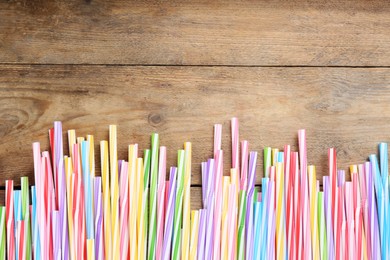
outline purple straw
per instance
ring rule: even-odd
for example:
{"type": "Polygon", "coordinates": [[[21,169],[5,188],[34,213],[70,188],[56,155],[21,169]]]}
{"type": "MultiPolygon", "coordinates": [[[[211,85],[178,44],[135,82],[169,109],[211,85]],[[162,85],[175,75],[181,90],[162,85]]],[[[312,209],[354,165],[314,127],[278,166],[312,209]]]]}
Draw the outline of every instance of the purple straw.
{"type": "Polygon", "coordinates": [[[199,229],[198,238],[198,245],[197,249],[198,259],[204,259],[205,239],[205,231],[206,225],[205,223],[207,214],[207,210],[205,209],[200,209],[199,213],[200,215],[199,229]]]}
{"type": "Polygon", "coordinates": [[[104,251],[102,231],[103,230],[102,219],[103,211],[102,200],[101,181],[101,177],[95,177],[94,180],[94,202],[95,224],[95,232],[96,230],[95,239],[95,259],[100,260],[104,259],[104,251]]]}

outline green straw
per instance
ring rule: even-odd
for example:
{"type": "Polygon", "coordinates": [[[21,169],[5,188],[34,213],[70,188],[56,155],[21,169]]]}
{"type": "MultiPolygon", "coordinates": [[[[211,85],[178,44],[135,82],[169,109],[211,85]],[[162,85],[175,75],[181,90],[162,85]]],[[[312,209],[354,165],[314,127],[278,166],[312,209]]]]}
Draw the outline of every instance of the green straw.
{"type": "Polygon", "coordinates": [[[180,245],[181,239],[182,213],[183,205],[183,197],[184,175],[184,168],[185,162],[184,158],[185,152],[184,150],[179,150],[178,153],[178,184],[177,188],[176,199],[174,219],[173,245],[173,248],[172,259],[180,259],[179,254],[180,245]]]}
{"type": "Polygon", "coordinates": [[[25,222],[27,226],[27,234],[26,242],[27,240],[26,249],[26,256],[29,258],[31,255],[31,238],[30,221],[29,200],[29,186],[28,177],[21,177],[21,193],[22,199],[21,197],[22,203],[22,219],[26,221],[25,222]]]}
{"type": "Polygon", "coordinates": [[[323,192],[318,192],[317,200],[318,208],[318,222],[319,228],[318,228],[320,235],[320,251],[321,259],[328,259],[328,255],[327,242],[326,231],[325,220],[324,203],[323,192]]]}
{"type": "Polygon", "coordinates": [[[239,201],[239,209],[238,230],[238,251],[237,249],[238,255],[238,260],[244,260],[245,258],[245,226],[246,206],[246,200],[247,196],[245,191],[241,190],[239,196],[240,200],[239,201]]]}
{"type": "Polygon", "coordinates": [[[159,137],[157,133],[153,133],[151,137],[151,146],[152,150],[151,155],[151,160],[150,183],[149,214],[150,219],[149,226],[148,249],[148,260],[155,260],[156,248],[157,224],[157,189],[158,167],[158,163],[159,155],[158,157],[159,145],[159,137]]]}
{"type": "Polygon", "coordinates": [[[149,184],[150,164],[150,149],[145,149],[144,152],[144,161],[143,159],[144,165],[144,174],[143,172],[144,180],[144,192],[146,192],[145,211],[144,219],[145,233],[145,254],[143,255],[147,256],[148,235],[149,217],[149,210],[148,212],[149,204],[149,184]]]}
{"type": "Polygon", "coordinates": [[[5,228],[6,223],[5,222],[5,215],[6,211],[4,206],[3,206],[1,207],[0,208],[0,259],[6,259],[6,251],[5,247],[6,243],[5,228]]]}
{"type": "Polygon", "coordinates": [[[268,170],[271,165],[272,161],[271,156],[272,155],[272,151],[271,147],[265,147],[264,150],[264,166],[263,164],[264,170],[263,176],[265,177],[269,177],[268,170]]]}

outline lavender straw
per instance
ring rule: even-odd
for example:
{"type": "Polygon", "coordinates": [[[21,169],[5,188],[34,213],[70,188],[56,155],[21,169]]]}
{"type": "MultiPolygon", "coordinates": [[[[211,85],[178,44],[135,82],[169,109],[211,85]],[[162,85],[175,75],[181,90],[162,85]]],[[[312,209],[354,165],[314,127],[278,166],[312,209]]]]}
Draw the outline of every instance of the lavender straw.
{"type": "Polygon", "coordinates": [[[207,210],[205,209],[200,209],[199,213],[200,215],[199,229],[198,238],[198,247],[197,249],[198,259],[204,259],[205,239],[205,231],[206,225],[205,223],[207,214],[207,210]]]}
{"type": "Polygon", "coordinates": [[[94,239],[95,245],[95,258],[96,260],[100,260],[104,259],[104,251],[102,231],[103,229],[102,217],[103,213],[102,200],[101,181],[101,177],[95,177],[94,180],[94,202],[95,224],[95,241],[94,239]]]}

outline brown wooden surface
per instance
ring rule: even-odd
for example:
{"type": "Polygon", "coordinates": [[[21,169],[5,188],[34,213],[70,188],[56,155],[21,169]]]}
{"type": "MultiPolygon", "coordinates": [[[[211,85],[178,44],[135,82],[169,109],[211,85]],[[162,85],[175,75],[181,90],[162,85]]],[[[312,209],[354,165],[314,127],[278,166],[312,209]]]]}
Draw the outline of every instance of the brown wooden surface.
{"type": "Polygon", "coordinates": [[[41,141],[43,149],[48,149],[47,129],[52,126],[54,120],[62,120],[64,130],[75,129],[78,136],[95,135],[95,150],[99,151],[98,141],[108,138],[108,124],[118,124],[119,146],[119,159],[127,159],[127,145],[138,141],[141,150],[149,146],[150,133],[157,132],[161,135],[161,144],[168,147],[168,166],[176,165],[176,150],[182,148],[185,141],[193,142],[193,184],[200,184],[200,163],[212,155],[213,123],[223,123],[223,148],[225,152],[225,174],[229,174],[230,160],[230,117],[237,116],[240,120],[240,137],[250,142],[250,149],[259,151],[257,183],[262,176],[262,150],[264,146],[283,148],[283,144],[291,144],[295,149],[297,142],[297,129],[307,128],[308,148],[308,161],[318,167],[318,177],[327,173],[327,149],[334,146],[337,150],[340,169],[347,169],[349,164],[363,162],[370,153],[376,152],[378,142],[390,140],[389,130],[390,120],[390,68],[258,68],[208,67],[141,67],[71,66],[1,66],[0,73],[0,111],[1,125],[0,162],[2,174],[0,185],[4,185],[4,179],[27,175],[32,176],[33,164],[31,142],[41,141]]]}
{"type": "Polygon", "coordinates": [[[390,0],[359,0],[349,1],[329,0],[309,1],[305,0],[273,1],[232,1],[134,1],[122,0],[106,1],[102,0],[68,1],[36,0],[22,1],[0,0],[0,63],[77,64],[124,64],[217,65],[263,65],[366,66],[390,66],[390,0]]]}

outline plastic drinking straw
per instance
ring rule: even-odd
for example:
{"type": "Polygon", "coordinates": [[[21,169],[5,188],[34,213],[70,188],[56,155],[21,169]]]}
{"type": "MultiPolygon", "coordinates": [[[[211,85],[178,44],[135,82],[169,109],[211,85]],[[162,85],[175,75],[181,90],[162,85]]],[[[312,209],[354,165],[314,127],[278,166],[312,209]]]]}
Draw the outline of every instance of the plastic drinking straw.
{"type": "Polygon", "coordinates": [[[11,259],[9,260],[15,259],[15,236],[14,229],[15,231],[14,222],[14,203],[13,184],[13,180],[6,180],[6,202],[5,200],[6,208],[6,212],[7,234],[7,259],[11,259]]]}
{"type": "Polygon", "coordinates": [[[137,241],[137,204],[138,199],[137,197],[137,188],[136,184],[137,174],[137,167],[138,147],[138,143],[133,145],[129,145],[128,150],[128,163],[127,167],[128,181],[127,185],[128,187],[128,204],[129,208],[127,208],[127,224],[124,225],[128,228],[130,246],[129,253],[130,259],[137,259],[137,248],[138,250],[137,241]]]}
{"type": "Polygon", "coordinates": [[[246,247],[245,254],[248,260],[249,259],[253,259],[253,252],[254,244],[253,246],[254,240],[253,226],[254,210],[254,189],[250,189],[248,192],[247,198],[247,202],[246,219],[245,218],[246,223],[245,228],[246,226],[246,247]]]}
{"type": "Polygon", "coordinates": [[[292,188],[293,178],[291,175],[291,149],[290,145],[285,145],[283,154],[284,156],[283,160],[284,164],[285,191],[284,191],[286,207],[286,223],[287,245],[287,255],[290,259],[293,258],[293,243],[292,239],[293,231],[293,214],[292,210],[293,198],[293,190],[292,188]]]}
{"type": "Polygon", "coordinates": [[[318,208],[317,204],[318,198],[317,200],[316,178],[316,173],[315,166],[311,165],[309,166],[308,167],[309,185],[310,203],[310,220],[312,245],[313,259],[320,259],[320,254],[318,236],[319,235],[318,228],[318,208]]]}
{"type": "Polygon", "coordinates": [[[299,171],[298,152],[291,152],[291,174],[293,177],[293,204],[292,208],[293,210],[293,238],[292,236],[293,243],[293,258],[297,259],[300,251],[302,241],[298,239],[300,238],[301,223],[300,215],[301,217],[300,192],[300,176],[299,171]]]}
{"type": "Polygon", "coordinates": [[[260,249],[259,247],[260,253],[260,259],[264,259],[266,257],[267,245],[267,227],[266,227],[268,219],[267,204],[269,204],[270,196],[271,196],[270,191],[268,187],[269,182],[269,178],[262,178],[262,193],[260,217],[260,228],[258,233],[260,236],[259,240],[260,238],[259,244],[260,242],[260,249]]]}
{"type": "Polygon", "coordinates": [[[311,248],[311,239],[310,241],[311,234],[310,229],[307,223],[309,223],[310,215],[308,196],[308,191],[307,168],[307,158],[306,137],[306,133],[304,129],[298,130],[299,151],[300,159],[301,181],[302,200],[303,210],[302,214],[303,228],[303,239],[304,259],[308,259],[312,257],[311,248]]]}
{"type": "Polygon", "coordinates": [[[334,240],[336,243],[336,227],[337,229],[336,220],[336,212],[335,205],[336,197],[336,193],[337,181],[336,183],[337,175],[337,159],[336,152],[335,148],[329,148],[328,151],[328,162],[329,166],[330,190],[330,201],[328,201],[333,203],[331,203],[332,219],[332,224],[333,228],[334,240]]]}
{"type": "MultiPolygon", "coordinates": [[[[271,259],[271,260],[275,258],[275,231],[276,233],[275,226],[275,218],[274,201],[275,197],[271,195],[270,197],[269,204],[267,204],[267,211],[269,212],[268,223],[269,230],[267,234],[268,235],[267,240],[267,258],[265,259],[271,259]]],[[[270,194],[274,194],[275,190],[275,182],[271,180],[270,179],[268,188],[270,189],[270,194]]]]}
{"type": "Polygon", "coordinates": [[[222,227],[221,242],[220,253],[221,259],[227,259],[228,257],[228,218],[227,220],[228,214],[229,194],[230,177],[228,176],[224,176],[223,179],[223,194],[222,215],[222,227]]]}
{"type": "Polygon", "coordinates": [[[241,190],[240,193],[239,198],[239,208],[238,229],[238,254],[237,259],[241,260],[245,259],[245,224],[246,208],[246,204],[247,194],[245,190],[241,190]]]}
{"type": "Polygon", "coordinates": [[[161,260],[162,254],[163,241],[164,219],[165,211],[164,213],[165,205],[165,190],[166,162],[166,147],[161,146],[159,156],[159,165],[157,189],[158,196],[157,197],[157,230],[156,253],[156,258],[161,260]]]}
{"type": "Polygon", "coordinates": [[[207,206],[208,206],[207,210],[206,223],[207,223],[206,232],[205,252],[205,257],[204,259],[208,260],[212,259],[213,253],[212,240],[213,242],[213,225],[211,224],[214,218],[214,214],[213,216],[214,211],[215,201],[214,195],[215,194],[211,193],[208,198],[207,206]]]}
{"type": "Polygon", "coordinates": [[[83,178],[84,190],[85,206],[86,218],[86,222],[87,240],[89,239],[93,239],[94,237],[94,232],[93,209],[93,201],[92,184],[92,180],[90,175],[89,158],[90,158],[89,153],[89,149],[90,145],[89,145],[88,141],[82,141],[81,144],[81,148],[82,160],[81,158],[82,166],[83,178]]]}
{"type": "Polygon", "coordinates": [[[242,151],[241,160],[241,169],[240,188],[242,190],[247,190],[247,184],[248,166],[249,154],[248,141],[244,140],[245,141],[241,141],[241,153],[242,151]]]}
{"type": "Polygon", "coordinates": [[[69,148],[68,146],[70,156],[69,157],[73,158],[73,147],[76,142],[76,134],[74,129],[70,129],[72,130],[68,130],[68,144],[69,148]]]}
{"type": "Polygon", "coordinates": [[[238,189],[240,184],[239,175],[238,177],[237,169],[231,169],[231,184],[233,184],[235,188],[234,191],[235,191],[234,196],[233,207],[233,211],[232,213],[234,218],[234,222],[229,221],[231,222],[229,223],[233,224],[233,231],[232,233],[233,237],[233,242],[232,248],[229,248],[234,251],[230,254],[230,256],[234,255],[235,257],[237,254],[237,236],[238,232],[237,221],[238,215],[237,217],[238,209],[238,189]]]}
{"type": "MultiPolygon", "coordinates": [[[[130,167],[127,162],[123,161],[121,166],[120,177],[120,182],[119,180],[120,188],[120,192],[119,196],[120,204],[120,259],[124,260],[129,258],[129,230],[128,226],[129,222],[129,194],[133,192],[131,189],[129,193],[129,173],[128,172],[130,167]]],[[[132,249],[133,250],[135,249],[130,247],[130,253],[132,249]]],[[[131,153],[129,150],[129,158],[131,153]]]]}
{"type": "Polygon", "coordinates": [[[320,255],[320,259],[328,259],[327,235],[326,226],[325,216],[324,203],[324,196],[323,198],[324,193],[322,192],[318,192],[317,198],[318,202],[317,201],[318,209],[318,227],[319,233],[320,255]]]}
{"type": "Polygon", "coordinates": [[[261,259],[261,250],[260,252],[261,247],[260,228],[261,223],[262,207],[262,203],[257,201],[255,202],[254,211],[254,234],[255,232],[254,239],[254,254],[253,252],[254,259],[261,259]]]}
{"type": "Polygon", "coordinates": [[[174,219],[174,227],[173,236],[172,253],[173,259],[180,259],[180,251],[181,231],[182,222],[183,200],[183,194],[185,163],[185,150],[178,150],[178,176],[176,196],[176,201],[174,219]]]}
{"type": "Polygon", "coordinates": [[[323,204],[325,217],[326,227],[326,242],[327,248],[323,249],[327,252],[327,257],[331,260],[335,259],[334,250],[333,237],[332,216],[332,207],[330,187],[330,183],[329,176],[323,176],[323,191],[324,189],[323,196],[323,204]]]}
{"type": "Polygon", "coordinates": [[[40,255],[40,248],[39,233],[38,229],[37,210],[37,206],[36,191],[35,186],[32,186],[31,189],[32,206],[31,213],[31,225],[32,233],[33,259],[39,259],[40,255]]]}
{"type": "Polygon", "coordinates": [[[238,119],[234,117],[234,118],[231,119],[231,126],[232,146],[232,168],[237,169],[237,173],[239,177],[240,175],[240,171],[239,167],[240,167],[239,163],[240,159],[239,142],[239,124],[238,119]]]}
{"type": "Polygon", "coordinates": [[[138,245],[137,252],[137,259],[145,259],[145,255],[144,250],[146,242],[146,225],[145,221],[146,207],[146,197],[147,191],[144,190],[144,166],[142,158],[137,158],[136,165],[137,172],[136,175],[137,197],[138,200],[137,205],[137,239],[138,245]]]}
{"type": "Polygon", "coordinates": [[[385,253],[384,236],[384,227],[385,219],[384,221],[385,216],[384,207],[384,191],[383,186],[382,177],[380,173],[377,157],[377,156],[373,154],[371,155],[370,156],[370,160],[372,168],[372,175],[374,179],[374,184],[377,202],[377,211],[378,217],[379,231],[380,241],[381,255],[383,258],[385,253]]]}
{"type": "Polygon", "coordinates": [[[228,218],[228,223],[230,224],[228,227],[228,251],[229,249],[228,258],[231,259],[235,259],[236,255],[236,251],[235,240],[234,241],[235,236],[235,232],[237,224],[236,214],[237,210],[237,203],[235,198],[236,194],[236,185],[234,184],[230,184],[229,189],[229,193],[228,218]]]}
{"type": "MultiPolygon", "coordinates": [[[[67,206],[68,234],[69,258],[71,259],[75,259],[74,242],[73,232],[74,228],[73,224],[74,224],[72,211],[73,209],[73,190],[71,189],[72,185],[72,165],[71,158],[64,156],[64,161],[66,180],[66,184],[67,206]]],[[[36,237],[36,235],[33,236],[36,237]]]]}
{"type": "Polygon", "coordinates": [[[366,162],[363,166],[363,164],[359,164],[358,167],[359,185],[361,193],[362,207],[362,221],[364,229],[363,228],[362,239],[364,240],[363,245],[364,258],[367,259],[367,258],[372,256],[371,251],[371,244],[369,227],[368,212],[367,188],[366,181],[365,164],[368,168],[370,163],[366,162]]]}
{"type": "Polygon", "coordinates": [[[149,214],[150,218],[149,223],[148,249],[148,259],[150,260],[155,259],[156,249],[157,222],[157,189],[158,167],[158,161],[159,141],[159,137],[157,133],[153,133],[151,137],[151,159],[150,186],[149,209],[149,214]]]}
{"type": "MultiPolygon", "coordinates": [[[[384,196],[382,206],[383,204],[383,230],[389,230],[390,226],[389,220],[390,214],[389,209],[389,183],[388,179],[389,175],[388,168],[388,147],[387,143],[380,143],[379,146],[380,171],[381,172],[383,192],[384,196]]],[[[390,241],[388,232],[383,232],[383,241],[381,241],[382,257],[388,259],[390,254],[389,249],[390,251],[389,243],[390,241]]]]}
{"type": "Polygon", "coordinates": [[[120,247],[120,243],[119,220],[119,193],[118,174],[118,170],[117,147],[117,129],[116,125],[109,125],[109,140],[110,138],[109,145],[110,152],[109,154],[110,158],[111,188],[111,214],[112,236],[112,247],[113,259],[119,259],[120,247]]]}
{"type": "Polygon", "coordinates": [[[345,200],[347,220],[348,240],[348,251],[349,259],[356,259],[356,257],[355,253],[357,248],[355,248],[355,232],[356,224],[355,226],[354,216],[353,205],[354,204],[350,203],[353,199],[353,187],[351,182],[346,182],[345,185],[345,200]]]}
{"type": "Polygon", "coordinates": [[[195,260],[197,259],[197,249],[199,226],[199,211],[197,210],[192,210],[191,213],[191,230],[190,249],[190,258],[188,259],[195,260]]]}
{"type": "Polygon", "coordinates": [[[277,204],[276,211],[276,235],[277,259],[286,259],[286,236],[285,217],[285,213],[284,190],[284,182],[283,163],[278,162],[276,165],[276,201],[277,199],[276,206],[277,204]]]}
{"type": "Polygon", "coordinates": [[[200,169],[202,177],[202,205],[204,208],[206,204],[207,192],[207,162],[201,162],[200,169]]]}
{"type": "Polygon", "coordinates": [[[6,217],[6,207],[2,206],[0,208],[0,258],[2,259],[6,259],[6,217]]]}
{"type": "Polygon", "coordinates": [[[170,170],[170,180],[169,195],[167,204],[167,208],[164,226],[164,237],[162,255],[162,259],[166,260],[170,259],[171,248],[173,229],[173,224],[175,209],[175,204],[177,185],[177,168],[175,167],[171,167],[170,170]]]}
{"type": "Polygon", "coordinates": [[[79,150],[79,143],[73,145],[73,167],[74,173],[72,178],[74,179],[74,184],[73,191],[74,189],[73,204],[73,210],[75,227],[74,232],[75,237],[74,241],[75,245],[74,246],[76,250],[76,258],[86,257],[86,246],[85,225],[84,196],[84,185],[82,184],[81,169],[81,160],[79,150]]]}
{"type": "Polygon", "coordinates": [[[60,260],[61,258],[60,238],[60,220],[59,222],[60,217],[58,209],[51,212],[52,226],[52,235],[53,247],[53,251],[54,259],[56,259],[60,260]]]}
{"type": "Polygon", "coordinates": [[[200,209],[199,212],[199,225],[198,240],[197,247],[198,245],[197,251],[197,255],[198,259],[204,259],[205,245],[205,236],[206,232],[205,227],[206,229],[206,223],[205,225],[206,220],[207,210],[205,209],[200,209]]]}
{"type": "Polygon", "coordinates": [[[379,228],[378,221],[378,213],[376,205],[376,201],[374,191],[374,181],[373,170],[374,166],[372,161],[370,161],[369,165],[366,169],[367,181],[367,189],[369,209],[370,227],[372,248],[371,246],[372,254],[372,259],[381,259],[380,242],[379,228]]]}
{"type": "Polygon", "coordinates": [[[101,177],[94,177],[94,212],[95,220],[94,224],[95,228],[95,258],[98,260],[103,260],[104,258],[104,246],[103,235],[104,237],[103,228],[103,214],[102,193],[102,181],[101,177]]]}
{"type": "Polygon", "coordinates": [[[223,198],[222,199],[223,194],[223,180],[222,182],[223,174],[223,150],[218,150],[215,154],[214,164],[210,164],[209,167],[210,171],[209,172],[210,175],[214,175],[208,184],[210,186],[210,190],[215,187],[215,191],[214,195],[215,201],[214,215],[214,221],[212,225],[213,231],[213,259],[220,259],[221,235],[222,210],[223,198]]]}
{"type": "Polygon", "coordinates": [[[191,207],[190,203],[191,175],[191,160],[192,148],[190,142],[184,143],[185,155],[184,177],[183,196],[184,194],[183,200],[184,198],[183,205],[183,233],[181,241],[181,255],[183,259],[188,259],[190,251],[189,249],[190,243],[190,231],[191,223],[190,225],[191,207]]]}
{"type": "Polygon", "coordinates": [[[343,205],[343,201],[342,197],[343,193],[342,191],[342,187],[336,187],[336,203],[335,207],[336,213],[335,223],[336,227],[335,241],[335,253],[336,259],[341,259],[342,255],[342,244],[344,240],[341,239],[342,230],[343,215],[342,211],[343,205]]]}
{"type": "Polygon", "coordinates": [[[95,259],[95,255],[94,244],[95,243],[94,239],[87,239],[87,260],[93,260],[95,259]]]}
{"type": "Polygon", "coordinates": [[[105,259],[109,259],[113,257],[112,248],[112,229],[111,218],[110,189],[110,181],[109,170],[108,147],[108,141],[100,141],[101,163],[101,174],[102,178],[103,196],[103,209],[104,209],[103,213],[104,229],[105,259]]]}
{"type": "Polygon", "coordinates": [[[61,239],[60,243],[61,251],[61,257],[68,260],[69,254],[69,241],[68,230],[67,207],[66,193],[67,185],[64,165],[63,146],[63,138],[62,123],[58,121],[54,122],[54,145],[55,165],[54,169],[56,170],[58,186],[56,186],[58,193],[58,206],[60,217],[59,221],[60,223],[60,233],[61,239]]]}
{"type": "Polygon", "coordinates": [[[222,131],[222,125],[220,124],[215,124],[214,127],[214,156],[216,156],[216,152],[219,150],[221,150],[222,131]]]}
{"type": "Polygon", "coordinates": [[[29,188],[28,177],[21,177],[21,202],[22,220],[25,220],[25,228],[27,232],[25,234],[25,247],[26,245],[25,252],[25,256],[29,258],[31,258],[31,237],[30,220],[30,216],[29,203],[30,205],[29,198],[29,188]]]}
{"type": "Polygon", "coordinates": [[[264,177],[269,177],[269,168],[272,164],[272,151],[271,147],[264,147],[263,156],[264,165],[263,174],[264,177]]]}

